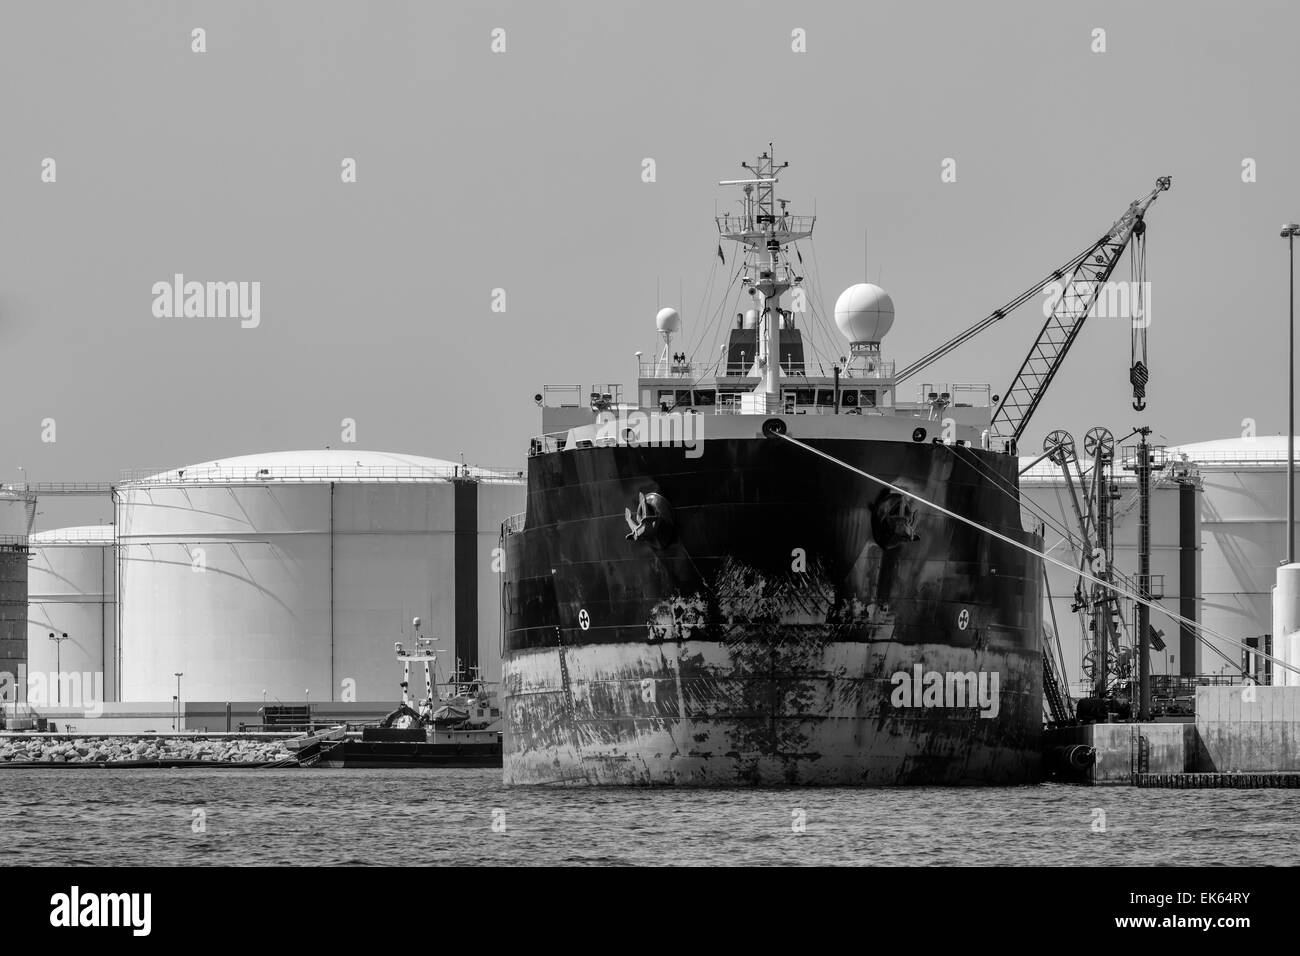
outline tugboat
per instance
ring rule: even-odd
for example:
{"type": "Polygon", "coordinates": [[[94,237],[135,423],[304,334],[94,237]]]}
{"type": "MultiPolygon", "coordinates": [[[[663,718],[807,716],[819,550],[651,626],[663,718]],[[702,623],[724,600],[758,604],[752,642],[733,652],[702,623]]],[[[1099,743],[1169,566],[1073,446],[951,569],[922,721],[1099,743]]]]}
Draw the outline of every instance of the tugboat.
{"type": "Polygon", "coordinates": [[[339,728],[289,742],[302,765],[335,768],[502,767],[501,714],[495,686],[482,680],[477,668],[467,680],[457,667],[449,682],[439,685],[436,679],[436,639],[419,636],[421,621],[418,617],[412,621],[417,634],[413,651],[407,651],[400,642],[394,644],[397,661],[402,664],[401,703],[376,726],[363,727],[359,736],[339,728]],[[410,664],[423,663],[425,694],[416,704],[410,695],[410,664]]]}
{"type": "Polygon", "coordinates": [[[594,387],[586,404],[577,386],[537,394],[544,430],[529,445],[527,511],[504,523],[504,779],[507,784],[652,785],[1018,785],[1039,779],[1042,719],[1041,534],[1021,526],[1016,441],[1104,281],[1166,179],[1056,276],[1067,288],[1020,373],[1001,399],[985,384],[922,385],[916,402],[898,392],[900,382],[1041,292],[1044,282],[925,358],[898,372],[881,346],[894,321],[893,301],[883,288],[862,282],[847,289],[835,304],[833,320],[847,341],[846,357],[817,362],[804,320],[818,299],[797,244],[811,237],[816,217],[793,215],[774,192],[782,170],[770,149],[744,168],[740,208],[716,218],[720,239],[737,244],[733,296],[752,305],[735,314],[720,349],[699,361],[672,346],[682,318],[670,307],[655,316],[662,347],[640,370],[636,396],[624,403],[619,385],[594,387]]]}

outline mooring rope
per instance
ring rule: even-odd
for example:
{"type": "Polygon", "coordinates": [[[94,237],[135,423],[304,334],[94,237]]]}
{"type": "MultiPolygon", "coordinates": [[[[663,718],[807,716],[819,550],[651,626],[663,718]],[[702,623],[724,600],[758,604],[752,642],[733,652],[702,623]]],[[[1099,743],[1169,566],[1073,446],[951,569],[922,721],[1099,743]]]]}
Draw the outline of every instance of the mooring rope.
{"type": "Polygon", "coordinates": [[[1196,638],[1226,661],[1237,671],[1240,667],[1203,635],[1207,634],[1221,641],[1249,651],[1283,669],[1300,675],[1300,667],[1282,661],[1197,622],[1169,610],[1162,605],[1125,590],[1111,582],[1106,581],[968,518],[871,474],[786,434],[765,428],[763,433],[769,437],[781,439],[928,507],[1019,549],[1036,556],[1092,583],[1104,587],[1162,614],[1174,621],[1188,627],[1196,638]]]}

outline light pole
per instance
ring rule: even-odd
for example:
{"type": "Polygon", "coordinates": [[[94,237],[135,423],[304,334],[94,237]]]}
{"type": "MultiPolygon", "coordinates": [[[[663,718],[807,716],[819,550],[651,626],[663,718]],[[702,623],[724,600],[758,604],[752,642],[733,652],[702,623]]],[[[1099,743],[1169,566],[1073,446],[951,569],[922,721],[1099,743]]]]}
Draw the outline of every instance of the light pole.
{"type": "Polygon", "coordinates": [[[1286,537],[1286,564],[1295,563],[1294,540],[1294,442],[1295,376],[1294,271],[1294,238],[1300,231],[1300,224],[1290,223],[1283,226],[1280,236],[1288,239],[1290,266],[1289,301],[1289,338],[1288,361],[1289,374],[1288,423],[1287,504],[1286,537]]]}
{"type": "Polygon", "coordinates": [[[181,679],[183,676],[183,672],[174,672],[177,682],[176,705],[176,717],[174,726],[174,730],[179,731],[181,699],[181,679]]]}
{"type": "Polygon", "coordinates": [[[62,673],[61,668],[61,644],[68,639],[68,635],[65,631],[58,637],[54,632],[50,632],[48,636],[49,640],[55,642],[56,646],[56,673],[55,677],[57,705],[61,707],[61,689],[62,681],[61,677],[62,673]]]}

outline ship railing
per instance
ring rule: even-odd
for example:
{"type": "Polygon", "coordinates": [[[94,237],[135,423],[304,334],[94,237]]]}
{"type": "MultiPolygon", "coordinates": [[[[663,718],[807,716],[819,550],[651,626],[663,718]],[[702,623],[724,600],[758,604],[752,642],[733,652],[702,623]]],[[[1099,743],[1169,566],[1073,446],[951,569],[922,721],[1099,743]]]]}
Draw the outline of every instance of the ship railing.
{"type": "MultiPolygon", "coordinates": [[[[758,216],[735,214],[718,216],[715,219],[719,232],[723,235],[744,234],[760,234],[767,223],[758,223],[758,216]]],[[[774,215],[773,228],[776,232],[802,234],[812,232],[817,217],[810,215],[774,215]]]]}
{"type": "Polygon", "coordinates": [[[532,457],[541,454],[563,450],[567,442],[568,431],[559,431],[550,433],[546,433],[535,436],[530,439],[528,455],[532,457]]]}
{"type": "MultiPolygon", "coordinates": [[[[686,362],[639,362],[638,377],[644,380],[686,379],[703,381],[717,378],[740,379],[757,382],[759,377],[750,375],[753,361],[724,363],[717,361],[710,363],[686,362]]],[[[847,368],[840,366],[839,373],[842,387],[860,387],[864,384],[876,385],[892,380],[895,372],[895,361],[872,361],[869,368],[854,366],[847,368]]],[[[798,387],[800,379],[815,378],[833,380],[835,375],[835,365],[814,361],[800,363],[782,362],[783,387],[798,387]]]]}
{"type": "Polygon", "coordinates": [[[986,383],[958,383],[948,384],[924,383],[917,386],[918,392],[918,403],[923,405],[939,399],[957,407],[992,407],[992,387],[986,383]]]}
{"type": "Polygon", "coordinates": [[[683,378],[694,379],[714,374],[718,367],[718,363],[699,363],[657,362],[649,363],[639,362],[638,377],[642,379],[660,379],[683,378]]]}
{"type": "Polygon", "coordinates": [[[584,403],[584,398],[581,385],[543,385],[542,401],[543,407],[582,407],[584,403]]]}
{"type": "Polygon", "coordinates": [[[525,524],[526,512],[522,512],[508,516],[502,523],[501,528],[501,538],[518,533],[523,530],[525,524]]]}
{"type": "MultiPolygon", "coordinates": [[[[829,406],[811,405],[807,406],[785,403],[779,407],[776,414],[799,415],[836,415],[835,407],[829,406]]],[[[738,402],[725,402],[712,407],[706,406],[695,407],[695,411],[712,412],[719,415],[736,415],[747,414],[738,402]]],[[[868,407],[846,408],[842,405],[837,413],[841,416],[849,415],[866,416],[882,416],[892,414],[892,410],[868,407]]]]}

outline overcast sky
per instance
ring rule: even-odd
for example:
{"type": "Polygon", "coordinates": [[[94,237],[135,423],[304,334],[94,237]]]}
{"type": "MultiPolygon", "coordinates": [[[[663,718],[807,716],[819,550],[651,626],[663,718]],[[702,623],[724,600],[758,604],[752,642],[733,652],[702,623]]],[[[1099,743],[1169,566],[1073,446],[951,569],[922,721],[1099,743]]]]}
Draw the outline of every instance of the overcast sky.
{"type": "MultiPolygon", "coordinates": [[[[633,352],[654,348],[653,317],[660,304],[683,308],[687,343],[703,336],[701,305],[717,252],[713,210],[734,197],[716,184],[773,141],[786,170],[777,194],[819,216],[814,245],[824,301],[865,275],[892,293],[898,318],[883,350],[903,364],[980,318],[1089,244],[1163,173],[1175,180],[1148,216],[1151,302],[1149,410],[1140,416],[1129,407],[1127,322],[1092,319],[1038,412],[1024,446],[1037,446],[1048,429],[1149,424],[1170,444],[1239,434],[1247,417],[1265,434],[1285,430],[1287,257],[1279,226],[1300,214],[1300,4],[1246,3],[512,3],[52,3],[6,0],[0,10],[0,345],[7,382],[0,405],[0,481],[113,480],[123,469],[168,466],[261,451],[342,446],[341,420],[356,419],[357,446],[519,468],[539,417],[530,397],[545,383],[633,382],[633,352]],[[189,280],[261,282],[261,322],[154,316],[152,286],[180,272],[189,280]],[[357,182],[340,182],[343,159],[356,159],[357,182]],[[940,182],[943,159],[956,160],[957,182],[940,182]],[[192,29],[206,30],[206,53],[192,53],[192,29]],[[655,159],[656,182],[642,182],[643,159],[655,159]],[[1243,160],[1255,160],[1257,182],[1243,183],[1243,160]],[[506,290],[506,312],[491,311],[496,288],[506,290]],[[504,29],[505,53],[492,52],[493,29],[504,29]],[[45,159],[55,159],[56,182],[41,181],[45,159]],[[792,51],[793,30],[804,30],[807,52],[792,51]],[[1105,53],[1093,52],[1095,29],[1105,30],[1105,53]]],[[[1003,392],[1043,320],[1037,301],[934,368],[930,381],[987,381],[1003,392]]]]}

